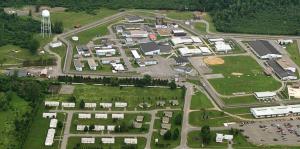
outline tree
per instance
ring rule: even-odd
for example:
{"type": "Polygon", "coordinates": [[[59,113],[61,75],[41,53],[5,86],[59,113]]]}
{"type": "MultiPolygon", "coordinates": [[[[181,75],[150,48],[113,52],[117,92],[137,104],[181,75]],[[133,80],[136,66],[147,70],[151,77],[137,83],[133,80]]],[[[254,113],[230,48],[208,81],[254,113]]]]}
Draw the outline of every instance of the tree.
{"type": "Polygon", "coordinates": [[[181,125],[182,123],[182,113],[180,113],[176,115],[175,118],[175,124],[177,125],[181,125]]]}
{"type": "Polygon", "coordinates": [[[57,21],[53,23],[55,24],[52,25],[52,32],[58,34],[63,33],[64,29],[63,22],[61,21],[57,21]]]}
{"type": "Polygon", "coordinates": [[[72,102],[76,103],[76,97],[74,96],[72,96],[68,98],[69,103],[70,102],[72,102]]]}
{"type": "Polygon", "coordinates": [[[62,121],[58,121],[57,123],[57,127],[58,129],[62,129],[63,125],[62,121]]]}
{"type": "Polygon", "coordinates": [[[8,60],[6,58],[1,58],[0,61],[0,65],[2,68],[3,64],[8,60]]]}
{"type": "Polygon", "coordinates": [[[39,49],[40,44],[36,39],[32,39],[32,41],[31,39],[25,47],[26,48],[28,48],[32,54],[36,54],[37,52],[38,47],[39,49]]]}
{"type": "Polygon", "coordinates": [[[93,124],[89,126],[89,131],[91,131],[95,129],[95,124],[94,126],[93,124]]]}
{"type": "Polygon", "coordinates": [[[28,16],[32,17],[32,10],[30,9],[28,13],[28,16]]]}
{"type": "Polygon", "coordinates": [[[35,11],[37,14],[40,10],[40,5],[38,4],[39,5],[35,5],[35,11]]]}
{"type": "Polygon", "coordinates": [[[204,125],[201,129],[200,135],[202,139],[203,144],[205,144],[205,145],[210,143],[211,139],[210,128],[208,125],[204,125]]]}
{"type": "Polygon", "coordinates": [[[178,128],[176,128],[173,133],[172,138],[173,140],[177,140],[179,136],[179,132],[180,133],[178,128]]]}
{"type": "Polygon", "coordinates": [[[9,101],[8,101],[6,96],[5,93],[1,92],[0,95],[0,110],[2,111],[6,111],[9,107],[9,101]]]}
{"type": "Polygon", "coordinates": [[[123,121],[120,126],[120,132],[127,132],[129,128],[126,122],[123,121]]]}
{"type": "Polygon", "coordinates": [[[80,107],[80,109],[84,109],[85,105],[85,102],[82,100],[81,100],[79,105],[80,107]]]}
{"type": "Polygon", "coordinates": [[[172,136],[172,134],[170,130],[169,130],[163,135],[163,139],[166,140],[170,140],[172,136]]]}
{"type": "Polygon", "coordinates": [[[171,90],[173,90],[177,88],[177,86],[174,80],[170,82],[169,85],[171,90]]]}
{"type": "Polygon", "coordinates": [[[84,132],[87,132],[89,130],[88,126],[85,126],[84,128],[84,132]]]}

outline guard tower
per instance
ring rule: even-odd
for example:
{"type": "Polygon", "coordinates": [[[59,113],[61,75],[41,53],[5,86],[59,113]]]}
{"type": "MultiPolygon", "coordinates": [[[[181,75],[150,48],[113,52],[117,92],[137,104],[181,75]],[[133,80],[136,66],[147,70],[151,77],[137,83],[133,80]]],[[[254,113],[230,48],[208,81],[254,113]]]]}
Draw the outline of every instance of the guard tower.
{"type": "Polygon", "coordinates": [[[49,10],[43,10],[42,13],[41,28],[41,33],[43,37],[43,38],[48,36],[49,38],[51,35],[51,25],[50,14],[49,10]]]}

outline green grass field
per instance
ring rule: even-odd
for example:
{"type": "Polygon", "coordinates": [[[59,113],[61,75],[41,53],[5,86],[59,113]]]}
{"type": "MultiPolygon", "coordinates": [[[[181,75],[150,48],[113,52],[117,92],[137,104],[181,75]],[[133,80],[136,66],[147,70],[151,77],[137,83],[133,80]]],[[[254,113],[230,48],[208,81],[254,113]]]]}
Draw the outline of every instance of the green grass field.
{"type": "Polygon", "coordinates": [[[83,11],[79,12],[65,11],[67,12],[55,12],[51,13],[51,16],[52,22],[58,21],[62,21],[64,25],[64,28],[68,29],[72,29],[75,25],[85,25],[96,21],[109,16],[113,15],[117,13],[117,10],[114,10],[103,8],[100,9],[95,11],[95,15],[93,14],[89,14],[83,11]]]}
{"type": "Polygon", "coordinates": [[[183,20],[188,20],[193,19],[193,12],[187,11],[170,11],[172,10],[168,11],[166,15],[168,15],[166,16],[172,19],[183,20]]]}
{"type": "MultiPolygon", "coordinates": [[[[148,88],[128,87],[124,87],[122,88],[118,87],[90,85],[74,85],[75,87],[73,95],[77,98],[77,103],[81,100],[83,100],[87,102],[103,102],[126,101],[128,104],[127,110],[128,109],[132,110],[144,101],[150,103],[154,109],[157,100],[167,100],[176,99],[176,97],[179,102],[181,107],[183,104],[183,96],[182,98],[183,90],[179,89],[173,90],[171,90],[167,88],[148,88]]],[[[71,95],[61,95],[57,94],[52,96],[52,95],[47,97],[47,101],[48,100],[66,101],[71,95]]]]}
{"type": "Polygon", "coordinates": [[[212,68],[214,75],[219,73],[224,75],[224,78],[214,79],[210,79],[209,81],[213,86],[220,94],[227,95],[231,95],[234,93],[238,93],[242,92],[246,93],[250,93],[258,91],[273,91],[281,87],[281,83],[275,80],[274,78],[266,76],[263,72],[263,70],[257,63],[254,59],[248,56],[229,56],[225,57],[222,57],[226,63],[219,65],[214,65],[209,67],[212,68]],[[235,75],[237,73],[240,75],[235,75]]]}
{"type": "MultiPolygon", "coordinates": [[[[126,118],[118,120],[114,120],[111,118],[111,114],[108,114],[108,119],[94,119],[96,118],[88,119],[79,119],[78,117],[78,113],[73,114],[73,118],[71,128],[71,132],[74,133],[87,133],[83,131],[77,131],[76,128],[77,125],[115,125],[117,126],[122,124],[123,123],[124,123],[129,127],[128,132],[117,132],[120,133],[144,133],[148,132],[149,126],[148,124],[145,124],[145,122],[150,122],[151,118],[151,116],[150,115],[145,113],[135,114],[125,114],[124,117],[126,118]],[[144,119],[142,129],[131,128],[132,125],[138,115],[140,115],[144,116],[144,119]]],[[[98,133],[100,132],[93,131],[88,132],[91,133],[98,133]]],[[[95,115],[91,116],[94,117],[94,116],[95,115]]],[[[111,133],[113,133],[112,131],[111,133]]]]}
{"type": "MultiPolygon", "coordinates": [[[[37,113],[37,114],[31,125],[31,129],[30,130],[27,138],[24,145],[24,149],[40,148],[47,149],[58,149],[60,148],[59,143],[59,141],[54,141],[54,143],[52,147],[45,147],[45,145],[44,145],[47,134],[48,128],[49,130],[50,119],[47,119],[42,117],[42,113],[45,112],[45,109],[43,105],[42,106],[37,113]]],[[[58,121],[62,121],[62,123],[65,119],[65,115],[62,113],[58,113],[57,116],[58,121]]],[[[56,131],[55,138],[59,138],[60,135],[63,130],[57,128],[56,131]]]]}
{"type": "Polygon", "coordinates": [[[204,94],[200,91],[196,92],[198,93],[194,93],[196,94],[192,96],[191,106],[190,109],[194,110],[198,110],[210,108],[213,108],[213,106],[211,102],[205,94],[204,94]]]}
{"type": "MultiPolygon", "coordinates": [[[[193,131],[188,133],[188,136],[187,141],[188,139],[187,145],[192,148],[202,148],[202,139],[200,135],[200,131],[193,131]]],[[[222,149],[227,147],[227,143],[225,142],[221,143],[217,143],[215,142],[216,132],[211,132],[211,140],[210,144],[209,144],[204,147],[209,148],[214,148],[212,149],[218,148],[222,148],[222,149]]]]}
{"type": "Polygon", "coordinates": [[[89,148],[93,148],[110,149],[114,149],[129,148],[131,147],[137,149],[144,149],[146,144],[146,140],[147,139],[138,137],[138,144],[136,145],[128,145],[124,144],[124,138],[115,138],[115,144],[110,145],[108,144],[102,144],[100,138],[96,138],[95,143],[96,144],[81,144],[81,138],[77,137],[70,137],[68,140],[68,144],[67,149],[73,149],[77,147],[79,144],[79,148],[85,149],[89,148]]]}
{"type": "Polygon", "coordinates": [[[203,23],[198,22],[194,24],[195,29],[202,33],[206,33],[206,25],[203,23]]]}
{"type": "Polygon", "coordinates": [[[253,96],[239,96],[241,97],[237,96],[239,97],[226,98],[222,98],[225,103],[226,104],[230,105],[239,104],[246,104],[259,103],[259,101],[253,96]]]}
{"type": "Polygon", "coordinates": [[[87,30],[79,33],[77,35],[79,38],[79,44],[86,44],[90,41],[97,36],[103,36],[108,34],[109,32],[107,26],[108,28],[109,24],[104,24],[106,25],[101,25],[96,27],[92,29],[87,30]]]}
{"type": "MultiPolygon", "coordinates": [[[[153,132],[151,142],[151,148],[154,149],[170,148],[174,148],[180,144],[180,136],[179,138],[175,140],[173,139],[169,140],[165,140],[159,133],[159,131],[161,127],[161,120],[155,120],[155,124],[154,129],[155,127],[158,131],[157,132],[153,132]],[[158,144],[155,144],[155,139],[159,139],[158,144]]],[[[174,130],[178,128],[179,130],[180,132],[181,130],[181,126],[177,125],[176,126],[175,120],[175,116],[183,112],[181,111],[173,111],[173,116],[170,120],[171,128],[171,134],[173,134],[174,130]]],[[[161,111],[160,110],[157,114],[158,117],[163,117],[163,112],[161,111]]]]}
{"type": "Polygon", "coordinates": [[[0,126],[1,124],[0,131],[0,148],[14,148],[19,147],[20,143],[14,134],[18,132],[15,131],[15,127],[14,122],[16,119],[22,118],[20,117],[31,109],[27,102],[21,98],[14,94],[11,101],[10,102],[10,106],[11,108],[6,111],[0,111],[0,126]]]}
{"type": "Polygon", "coordinates": [[[229,116],[222,112],[214,110],[206,110],[205,112],[203,111],[194,111],[189,114],[189,123],[194,126],[201,126],[208,125],[212,127],[216,127],[223,126],[223,123],[232,122],[238,122],[239,120],[230,116],[229,116]]]}
{"type": "Polygon", "coordinates": [[[298,46],[299,46],[295,40],[294,43],[290,44],[289,43],[286,47],[287,52],[288,52],[291,59],[299,66],[300,66],[300,55],[298,46]]]}

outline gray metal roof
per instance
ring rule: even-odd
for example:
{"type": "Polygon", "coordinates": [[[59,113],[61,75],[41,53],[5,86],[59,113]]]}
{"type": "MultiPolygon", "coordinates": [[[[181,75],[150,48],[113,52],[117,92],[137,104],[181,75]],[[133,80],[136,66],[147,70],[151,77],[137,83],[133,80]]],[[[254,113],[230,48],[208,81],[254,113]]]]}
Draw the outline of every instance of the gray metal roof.
{"type": "Polygon", "coordinates": [[[178,57],[173,58],[175,59],[176,63],[180,63],[178,64],[183,63],[188,63],[189,62],[187,57],[180,56],[178,57]]]}
{"type": "Polygon", "coordinates": [[[256,41],[250,41],[249,44],[252,48],[259,56],[263,56],[269,54],[276,54],[281,55],[281,53],[273,46],[267,41],[263,40],[258,40],[256,41]]]}
{"type": "Polygon", "coordinates": [[[158,50],[159,50],[159,49],[158,45],[154,42],[147,42],[149,43],[144,43],[140,44],[141,48],[141,49],[144,53],[153,51],[158,50]]]}
{"type": "Polygon", "coordinates": [[[167,53],[171,52],[172,47],[169,45],[158,45],[159,48],[162,53],[167,53]]]}
{"type": "Polygon", "coordinates": [[[295,76],[295,75],[292,71],[288,70],[284,70],[275,60],[268,60],[267,63],[270,67],[272,67],[273,70],[279,78],[282,78],[280,79],[290,76],[295,76]]]}
{"type": "Polygon", "coordinates": [[[80,51],[88,51],[89,50],[87,46],[85,45],[80,45],[76,46],[77,50],[80,51]]]}

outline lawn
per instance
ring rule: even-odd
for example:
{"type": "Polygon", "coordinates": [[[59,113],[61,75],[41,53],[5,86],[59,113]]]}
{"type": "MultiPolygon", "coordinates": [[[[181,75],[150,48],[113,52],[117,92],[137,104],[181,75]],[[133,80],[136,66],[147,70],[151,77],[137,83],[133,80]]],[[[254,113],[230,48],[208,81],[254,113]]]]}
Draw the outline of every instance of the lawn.
{"type": "Polygon", "coordinates": [[[16,119],[20,119],[22,115],[29,111],[30,111],[31,108],[30,107],[26,101],[19,97],[15,94],[13,94],[12,99],[10,102],[10,108],[6,111],[1,111],[0,114],[0,126],[1,124],[0,131],[0,148],[18,148],[21,142],[18,141],[16,136],[13,134],[18,133],[15,131],[15,127],[14,122],[16,119]]]}
{"type": "MultiPolygon", "coordinates": [[[[115,125],[117,126],[123,124],[121,123],[125,123],[128,127],[128,131],[126,132],[115,132],[118,133],[144,133],[148,132],[149,126],[148,124],[145,124],[145,122],[150,122],[151,118],[151,116],[150,115],[145,113],[135,114],[125,114],[124,117],[125,117],[124,119],[116,120],[115,120],[111,118],[111,114],[108,114],[108,119],[96,119],[94,118],[94,114],[92,114],[92,118],[90,119],[79,119],[78,117],[78,113],[74,113],[71,128],[71,132],[74,133],[87,133],[83,131],[77,131],[76,129],[77,125],[115,125]],[[144,118],[143,125],[141,129],[133,128],[131,127],[133,123],[138,115],[140,115],[144,116],[144,118]]],[[[92,131],[88,133],[98,133],[100,132],[92,131]]]]}
{"type": "Polygon", "coordinates": [[[109,32],[108,28],[109,24],[103,24],[105,25],[101,25],[91,29],[78,33],[77,35],[79,38],[79,44],[86,44],[90,41],[97,36],[103,36],[109,34],[109,32]]]}
{"type": "MultiPolygon", "coordinates": [[[[187,140],[188,140],[187,145],[192,148],[202,148],[202,138],[200,136],[200,131],[193,131],[188,133],[188,137],[187,140]]],[[[211,140],[210,144],[206,145],[205,148],[227,148],[227,143],[216,143],[215,140],[216,134],[215,132],[211,132],[211,140]]]]}
{"type": "Polygon", "coordinates": [[[196,30],[197,30],[202,33],[206,33],[206,24],[200,22],[196,22],[194,26],[196,30]]]}
{"type": "MultiPolygon", "coordinates": [[[[36,117],[34,119],[26,141],[25,140],[24,149],[42,148],[47,149],[58,149],[60,148],[59,143],[58,141],[54,141],[54,143],[52,147],[45,147],[45,145],[44,145],[47,134],[48,128],[49,130],[50,119],[47,119],[42,117],[42,113],[45,112],[45,109],[43,105],[42,105],[37,113],[36,117]]],[[[58,113],[57,116],[58,121],[62,121],[62,123],[65,119],[65,115],[62,113],[58,113]]],[[[59,138],[59,137],[61,134],[62,130],[57,128],[56,131],[55,138],[59,138]]]]}
{"type": "MultiPolygon", "coordinates": [[[[149,103],[154,107],[155,107],[156,101],[159,100],[164,100],[177,99],[182,107],[183,103],[183,90],[181,89],[171,90],[167,88],[149,88],[127,87],[121,87],[123,88],[117,87],[106,86],[92,85],[75,85],[74,93],[73,94],[77,99],[77,101],[83,100],[86,102],[107,102],[122,101],[126,101],[128,104],[127,110],[128,109],[132,110],[144,101],[149,103]]],[[[58,94],[54,95],[49,95],[47,99],[48,100],[52,100],[65,101],[72,95],[61,95],[58,94]]]]}
{"type": "Polygon", "coordinates": [[[173,11],[171,10],[167,12],[167,17],[172,19],[183,20],[188,20],[193,19],[193,12],[189,11],[173,11]]]}
{"type": "Polygon", "coordinates": [[[146,139],[144,138],[139,137],[138,140],[138,144],[136,145],[128,145],[124,144],[124,138],[115,138],[115,144],[110,145],[108,144],[102,144],[100,138],[96,138],[95,143],[96,144],[81,144],[81,138],[77,137],[70,137],[68,140],[68,142],[67,149],[73,149],[79,146],[79,148],[93,148],[110,149],[115,149],[128,148],[132,147],[130,148],[140,149],[144,149],[146,144],[146,139]]]}
{"type": "Polygon", "coordinates": [[[113,15],[117,13],[117,10],[114,10],[103,8],[100,9],[95,11],[95,14],[89,14],[83,11],[75,12],[71,11],[59,12],[55,12],[51,13],[51,16],[52,22],[61,21],[63,22],[64,28],[68,29],[72,29],[75,25],[85,25],[96,21],[109,16],[113,15]]]}
{"type": "Polygon", "coordinates": [[[251,96],[240,96],[228,98],[222,98],[225,103],[226,104],[230,105],[239,104],[246,104],[259,103],[259,102],[253,95],[251,96]]]}
{"type": "Polygon", "coordinates": [[[220,94],[227,95],[231,95],[234,93],[251,93],[261,91],[274,91],[281,87],[281,83],[277,81],[273,78],[265,75],[262,68],[257,63],[254,59],[248,56],[227,56],[221,58],[226,62],[220,65],[211,65],[210,68],[214,71],[211,73],[218,74],[223,74],[224,78],[210,79],[209,81],[212,85],[220,94]]]}
{"type": "Polygon", "coordinates": [[[216,127],[223,126],[223,123],[234,122],[238,122],[239,120],[235,118],[231,117],[220,111],[212,110],[209,110],[205,111],[194,111],[189,114],[189,123],[194,126],[201,126],[208,125],[212,127],[216,127]]]}
{"type": "Polygon", "coordinates": [[[295,41],[291,44],[288,44],[286,47],[287,52],[288,52],[291,59],[300,67],[300,56],[299,49],[297,43],[297,41],[295,41]]]}
{"type": "MultiPolygon", "coordinates": [[[[155,129],[159,130],[157,132],[153,132],[152,137],[151,144],[151,148],[153,149],[170,148],[174,148],[180,144],[180,134],[179,134],[179,138],[175,139],[177,140],[172,139],[168,140],[165,140],[159,133],[161,126],[161,122],[160,118],[158,121],[157,119],[155,120],[154,129],[155,129]],[[159,139],[158,144],[155,144],[155,139],[159,139]]],[[[181,131],[181,125],[176,125],[175,120],[176,115],[181,114],[182,114],[182,111],[173,111],[173,115],[171,119],[170,118],[171,129],[171,133],[172,135],[175,129],[179,129],[179,133],[181,131]]],[[[156,116],[162,118],[163,116],[163,112],[161,111],[159,111],[156,116]]]]}
{"type": "Polygon", "coordinates": [[[52,51],[58,54],[61,58],[61,67],[63,68],[65,61],[66,54],[67,50],[65,45],[62,46],[57,48],[51,48],[51,52],[52,51]]]}
{"type": "Polygon", "coordinates": [[[192,96],[191,106],[190,109],[195,110],[205,109],[209,108],[213,108],[213,106],[211,102],[205,94],[200,91],[196,92],[198,93],[194,93],[196,94],[192,96]]]}
{"type": "Polygon", "coordinates": [[[212,32],[217,32],[217,31],[214,24],[211,16],[207,13],[206,12],[203,16],[203,19],[207,21],[209,24],[209,31],[212,32]]]}

